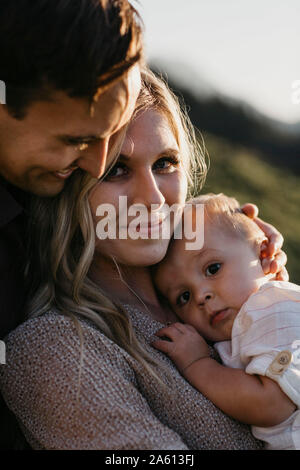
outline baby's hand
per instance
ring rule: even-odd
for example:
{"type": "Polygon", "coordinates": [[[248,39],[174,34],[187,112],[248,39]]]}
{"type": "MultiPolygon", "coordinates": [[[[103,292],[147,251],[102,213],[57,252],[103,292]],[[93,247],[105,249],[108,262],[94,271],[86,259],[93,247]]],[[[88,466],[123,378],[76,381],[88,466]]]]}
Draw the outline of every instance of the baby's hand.
{"type": "Polygon", "coordinates": [[[153,346],[168,355],[174,362],[180,371],[184,373],[185,369],[198,360],[205,357],[209,357],[209,349],[207,344],[200,334],[196,330],[193,326],[180,323],[175,323],[170,326],[163,328],[156,333],[156,336],[169,338],[171,341],[159,339],[152,342],[153,346]]]}

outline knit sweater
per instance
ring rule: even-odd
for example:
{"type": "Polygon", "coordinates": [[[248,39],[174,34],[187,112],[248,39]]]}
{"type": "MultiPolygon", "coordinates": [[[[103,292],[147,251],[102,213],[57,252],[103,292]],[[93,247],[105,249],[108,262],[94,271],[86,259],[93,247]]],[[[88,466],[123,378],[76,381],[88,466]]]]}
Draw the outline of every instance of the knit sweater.
{"type": "Polygon", "coordinates": [[[155,361],[168,371],[164,373],[159,366],[154,368],[165,384],[159,382],[134,358],[100,332],[94,324],[85,320],[80,320],[83,333],[83,356],[80,355],[80,337],[72,319],[52,311],[22,324],[6,338],[6,365],[0,365],[0,387],[7,404],[16,415],[27,440],[33,449],[77,449],[128,450],[136,449],[159,450],[210,449],[260,449],[262,444],[251,435],[249,427],[226,416],[182,377],[168,357],[150,345],[153,336],[163,325],[136,309],[126,307],[138,338],[155,361]]]}

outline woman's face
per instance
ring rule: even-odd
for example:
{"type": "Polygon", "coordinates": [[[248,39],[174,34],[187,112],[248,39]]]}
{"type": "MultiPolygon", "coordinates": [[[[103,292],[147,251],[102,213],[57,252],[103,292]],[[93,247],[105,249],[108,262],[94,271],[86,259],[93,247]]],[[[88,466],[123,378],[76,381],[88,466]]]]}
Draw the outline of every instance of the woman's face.
{"type": "MultiPolygon", "coordinates": [[[[158,262],[165,256],[170,239],[162,235],[162,225],[161,221],[165,216],[165,209],[175,204],[183,206],[187,192],[187,182],[178,146],[167,119],[157,111],[149,109],[136,118],[129,126],[119,159],[106,178],[94,187],[89,198],[95,226],[107,219],[107,213],[102,212],[102,216],[97,216],[96,212],[99,205],[110,204],[114,206],[116,213],[117,238],[113,239],[96,239],[96,256],[114,257],[118,263],[130,266],[149,266],[158,262]],[[124,212],[119,210],[120,196],[127,196],[127,208],[140,205],[143,209],[143,217],[147,215],[140,224],[135,224],[134,220],[137,220],[137,213],[127,215],[127,222],[124,218],[124,212]],[[130,226],[136,225],[136,232],[142,234],[144,238],[133,239],[127,232],[130,226]],[[118,239],[118,226],[125,227],[127,235],[125,239],[118,239]]],[[[170,231],[172,235],[173,227],[172,221],[170,231]]]]}

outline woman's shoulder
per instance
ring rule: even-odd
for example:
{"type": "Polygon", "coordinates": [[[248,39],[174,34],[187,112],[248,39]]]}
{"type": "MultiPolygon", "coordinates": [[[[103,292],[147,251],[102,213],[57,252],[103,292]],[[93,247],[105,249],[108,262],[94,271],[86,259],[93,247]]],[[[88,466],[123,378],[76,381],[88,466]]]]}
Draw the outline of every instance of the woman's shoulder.
{"type": "Polygon", "coordinates": [[[100,331],[92,321],[77,317],[70,317],[55,310],[51,310],[37,317],[29,319],[20,325],[5,338],[6,356],[6,365],[8,370],[16,372],[21,369],[28,369],[27,364],[32,368],[36,366],[43,367],[63,361],[66,365],[75,364],[80,361],[83,353],[92,362],[101,355],[101,361],[102,365],[115,362],[117,356],[119,361],[122,356],[122,349],[100,331]]]}
{"type": "Polygon", "coordinates": [[[59,314],[53,311],[50,311],[37,317],[28,319],[9,334],[4,340],[6,348],[6,363],[7,365],[12,357],[14,364],[19,356],[26,357],[27,354],[33,357],[34,352],[43,349],[45,350],[51,347],[53,343],[59,344],[60,341],[68,341],[69,338],[76,342],[75,336],[75,331],[71,321],[68,317],[59,314]]]}
{"type": "Polygon", "coordinates": [[[5,342],[8,346],[17,342],[21,341],[21,344],[41,342],[44,344],[46,339],[50,342],[53,340],[58,341],[62,338],[64,342],[73,342],[76,336],[79,341],[79,330],[85,334],[95,335],[104,339],[105,337],[98,328],[94,325],[92,321],[81,317],[64,314],[56,310],[50,310],[41,315],[31,318],[22,323],[5,338],[5,342]]]}
{"type": "Polygon", "coordinates": [[[96,376],[99,382],[106,376],[111,379],[115,374],[132,380],[132,373],[126,360],[126,353],[115,343],[108,338],[90,321],[80,318],[74,319],[55,311],[49,311],[43,315],[27,320],[5,338],[6,354],[6,364],[0,366],[0,387],[4,395],[11,396],[19,391],[32,389],[32,391],[41,390],[45,391],[51,388],[53,394],[53,385],[62,392],[67,384],[77,384],[80,370],[92,382],[96,376]]]}
{"type": "Polygon", "coordinates": [[[26,432],[26,436],[30,443],[38,448],[71,448],[74,444],[81,448],[90,445],[88,435],[98,434],[101,442],[101,427],[111,406],[113,414],[115,408],[114,399],[119,403],[119,393],[135,386],[135,377],[126,360],[124,352],[89,321],[77,318],[78,324],[66,315],[51,311],[35,318],[29,319],[6,337],[6,364],[0,366],[0,390],[8,406],[22,424],[26,432]]]}
{"type": "Polygon", "coordinates": [[[25,339],[31,340],[34,336],[36,340],[39,335],[46,336],[44,335],[62,334],[66,330],[72,330],[71,319],[65,315],[60,314],[59,311],[51,310],[38,316],[28,319],[22,323],[15,329],[9,333],[5,339],[5,343],[8,344],[14,343],[17,340],[27,340],[25,339]]]}

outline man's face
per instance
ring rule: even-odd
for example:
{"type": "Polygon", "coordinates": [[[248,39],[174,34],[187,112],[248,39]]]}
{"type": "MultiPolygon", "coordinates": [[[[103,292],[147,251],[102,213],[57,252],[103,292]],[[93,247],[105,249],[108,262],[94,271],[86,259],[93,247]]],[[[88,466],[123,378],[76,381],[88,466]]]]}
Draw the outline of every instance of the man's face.
{"type": "Polygon", "coordinates": [[[51,101],[36,101],[28,109],[26,116],[23,120],[17,120],[8,114],[5,106],[0,104],[0,174],[5,180],[22,189],[41,196],[54,196],[62,190],[67,179],[78,166],[96,178],[100,178],[109,164],[116,156],[114,150],[123,133],[122,131],[130,119],[134,110],[135,104],[140,88],[140,75],[139,66],[135,65],[128,73],[101,95],[93,104],[93,113],[87,99],[71,98],[61,91],[56,91],[51,94],[51,101]]]}

